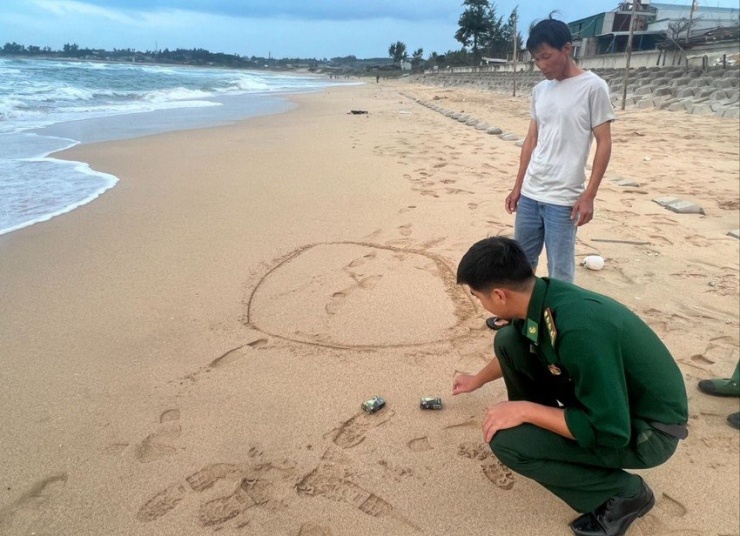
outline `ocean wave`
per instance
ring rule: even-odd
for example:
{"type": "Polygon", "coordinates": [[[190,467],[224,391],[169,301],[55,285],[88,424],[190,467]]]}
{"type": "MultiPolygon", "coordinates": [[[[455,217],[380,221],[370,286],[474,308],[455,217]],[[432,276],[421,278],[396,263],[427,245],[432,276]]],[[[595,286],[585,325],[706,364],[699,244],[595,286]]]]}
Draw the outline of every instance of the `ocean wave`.
{"type": "Polygon", "coordinates": [[[150,102],[157,103],[172,101],[181,101],[206,98],[214,96],[214,92],[200,89],[190,89],[183,87],[175,87],[177,88],[163,89],[147,93],[143,95],[143,99],[150,102]]]}
{"type": "Polygon", "coordinates": [[[0,235],[24,228],[37,223],[47,221],[54,217],[71,211],[94,200],[117,183],[119,179],[112,175],[95,171],[87,163],[62,161],[51,158],[41,158],[24,161],[0,163],[0,169],[6,168],[16,180],[0,182],[0,194],[8,204],[8,213],[0,213],[0,235]],[[43,182],[38,179],[39,175],[44,177],[43,182]]]}
{"type": "Polygon", "coordinates": [[[0,210],[0,235],[45,220],[89,202],[114,185],[117,178],[95,172],[85,164],[65,162],[48,158],[50,152],[76,143],[121,138],[195,126],[227,123],[237,117],[247,117],[262,113],[274,113],[282,108],[268,98],[269,94],[299,92],[337,84],[321,78],[251,71],[190,67],[46,60],[0,60],[0,195],[4,210],[0,210]],[[124,121],[96,121],[102,118],[159,111],[224,106],[223,110],[162,113],[124,121]]]}

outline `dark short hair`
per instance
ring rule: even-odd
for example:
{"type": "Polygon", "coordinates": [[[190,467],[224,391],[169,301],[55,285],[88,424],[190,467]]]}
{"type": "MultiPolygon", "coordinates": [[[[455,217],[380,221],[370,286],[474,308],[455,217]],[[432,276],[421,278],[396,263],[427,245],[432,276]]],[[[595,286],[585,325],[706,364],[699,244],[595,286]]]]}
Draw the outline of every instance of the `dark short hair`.
{"type": "Polygon", "coordinates": [[[542,44],[546,44],[553,48],[560,50],[568,43],[573,43],[572,35],[567,25],[563,22],[550,17],[539,22],[531,28],[529,36],[527,40],[526,47],[530,53],[535,52],[542,44]]]}
{"type": "Polygon", "coordinates": [[[474,244],[461,259],[457,272],[457,284],[467,284],[473,290],[487,292],[494,288],[506,288],[514,290],[523,290],[534,277],[532,268],[523,250],[515,240],[503,237],[489,237],[474,244]]]}

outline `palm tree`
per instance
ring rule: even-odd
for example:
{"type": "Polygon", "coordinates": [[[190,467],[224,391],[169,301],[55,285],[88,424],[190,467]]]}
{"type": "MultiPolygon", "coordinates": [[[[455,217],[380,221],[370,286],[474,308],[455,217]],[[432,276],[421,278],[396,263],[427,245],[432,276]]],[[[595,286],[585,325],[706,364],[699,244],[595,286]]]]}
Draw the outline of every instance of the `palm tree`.
{"type": "Polygon", "coordinates": [[[398,41],[390,45],[388,52],[390,57],[393,58],[394,64],[399,63],[404,60],[408,59],[407,47],[402,41],[398,41]]]}

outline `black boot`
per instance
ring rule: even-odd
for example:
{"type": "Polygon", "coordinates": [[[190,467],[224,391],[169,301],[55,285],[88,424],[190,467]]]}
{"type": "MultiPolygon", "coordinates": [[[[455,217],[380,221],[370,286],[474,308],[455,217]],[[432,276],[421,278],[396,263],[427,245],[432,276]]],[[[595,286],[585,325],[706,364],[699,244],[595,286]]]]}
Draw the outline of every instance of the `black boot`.
{"type": "Polygon", "coordinates": [[[575,536],[624,536],[633,521],[647,513],[655,504],[654,493],[641,478],[641,487],[636,496],[630,498],[618,497],[613,497],[593,511],[582,515],[569,524],[575,536]]]}

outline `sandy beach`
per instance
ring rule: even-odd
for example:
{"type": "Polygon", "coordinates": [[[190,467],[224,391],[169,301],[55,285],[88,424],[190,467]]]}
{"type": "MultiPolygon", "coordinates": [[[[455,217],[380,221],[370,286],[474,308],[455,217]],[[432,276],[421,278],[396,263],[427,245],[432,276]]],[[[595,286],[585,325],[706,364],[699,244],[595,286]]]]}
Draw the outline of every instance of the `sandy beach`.
{"type": "MultiPolygon", "coordinates": [[[[228,126],[79,146],[62,154],[121,180],[96,201],[70,213],[0,237],[0,453],[0,534],[69,536],[242,534],[306,536],[373,535],[567,535],[575,513],[544,489],[500,465],[481,438],[480,421],[487,405],[506,399],[502,382],[453,399],[450,388],[456,371],[477,372],[491,357],[492,333],[484,327],[485,312],[453,280],[457,261],[472,243],[488,235],[513,234],[513,217],[502,209],[518,168],[519,147],[418,104],[417,99],[467,114],[523,138],[529,121],[529,97],[387,82],[294,96],[297,109],[228,126]],[[359,405],[375,394],[388,402],[377,414],[365,415],[359,405]],[[443,411],[420,411],[419,397],[442,396],[443,411]]],[[[597,199],[595,220],[579,230],[577,255],[603,255],[607,266],[599,272],[578,268],[576,283],[621,300],[647,321],[669,346],[684,373],[690,404],[690,435],[667,464],[644,473],[659,499],[656,507],[630,530],[632,536],[726,536],[740,534],[740,435],[724,422],[739,400],[711,398],[696,390],[699,379],[730,376],[740,356],[738,304],[739,240],[726,234],[740,228],[740,145],[737,120],[628,108],[613,125],[613,157],[597,199]],[[698,204],[706,214],[674,214],[652,201],[668,195],[698,204]],[[616,179],[629,179],[637,185],[621,186],[616,179]]]]}

